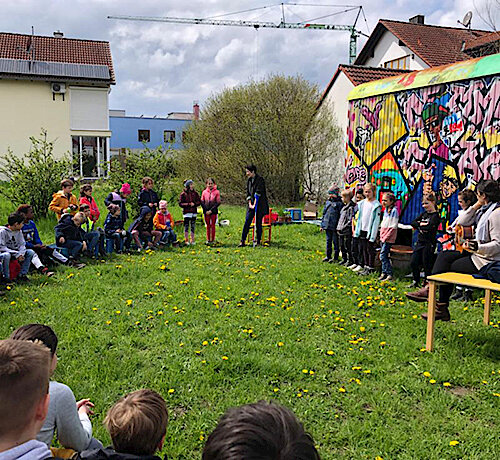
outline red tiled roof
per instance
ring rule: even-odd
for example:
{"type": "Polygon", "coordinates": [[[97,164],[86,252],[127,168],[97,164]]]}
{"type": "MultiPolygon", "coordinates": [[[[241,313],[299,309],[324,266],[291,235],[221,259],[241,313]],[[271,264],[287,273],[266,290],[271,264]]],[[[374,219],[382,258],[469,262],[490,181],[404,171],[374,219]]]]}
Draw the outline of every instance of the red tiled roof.
{"type": "Polygon", "coordinates": [[[465,47],[465,51],[476,48],[483,45],[495,42],[500,40],[500,32],[491,32],[480,36],[466,41],[465,47]]]}
{"type": "Polygon", "coordinates": [[[340,64],[337,69],[337,70],[324,91],[318,104],[317,108],[319,108],[329,92],[335,81],[339,73],[343,72],[351,82],[355,86],[371,81],[385,78],[410,72],[410,70],[391,69],[378,67],[369,67],[358,65],[352,65],[340,64]]]}
{"type": "Polygon", "coordinates": [[[471,58],[462,49],[465,43],[491,33],[487,31],[461,28],[446,27],[390,20],[381,19],[362,50],[356,59],[355,64],[363,64],[368,57],[384,31],[387,30],[392,33],[400,40],[414,53],[422,59],[425,63],[431,67],[454,63],[471,58]]]}
{"type": "Polygon", "coordinates": [[[111,79],[111,83],[115,83],[115,77],[112,60],[109,42],[103,41],[99,41],[41,36],[34,36],[22,34],[4,33],[0,33],[0,58],[8,59],[31,60],[31,55],[25,52],[32,40],[34,47],[34,60],[40,61],[59,62],[78,64],[105,65],[109,68],[111,79]]]}

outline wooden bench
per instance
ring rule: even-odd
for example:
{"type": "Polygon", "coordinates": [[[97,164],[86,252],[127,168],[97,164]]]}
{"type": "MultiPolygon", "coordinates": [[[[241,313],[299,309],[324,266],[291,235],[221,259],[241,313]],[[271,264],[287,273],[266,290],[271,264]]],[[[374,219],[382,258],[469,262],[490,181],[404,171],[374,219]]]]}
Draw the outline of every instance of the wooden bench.
{"type": "Polygon", "coordinates": [[[483,279],[476,279],[471,275],[452,272],[445,273],[429,276],[427,279],[429,283],[428,306],[426,350],[432,352],[434,340],[435,314],[436,302],[436,287],[440,284],[457,284],[463,286],[481,289],[485,289],[485,298],[483,322],[488,325],[490,321],[491,299],[491,295],[492,291],[500,292],[500,284],[483,279]]]}

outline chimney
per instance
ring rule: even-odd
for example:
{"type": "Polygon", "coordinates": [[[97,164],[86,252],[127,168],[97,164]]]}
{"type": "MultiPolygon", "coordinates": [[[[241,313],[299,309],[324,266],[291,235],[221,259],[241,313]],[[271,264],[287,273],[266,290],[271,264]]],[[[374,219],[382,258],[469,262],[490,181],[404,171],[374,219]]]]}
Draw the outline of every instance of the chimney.
{"type": "Polygon", "coordinates": [[[419,24],[424,25],[425,23],[425,16],[423,15],[417,15],[409,19],[409,23],[415,24],[419,24]]]}
{"type": "Polygon", "coordinates": [[[194,120],[199,120],[199,114],[200,110],[198,101],[194,101],[193,104],[193,110],[194,120]]]}
{"type": "Polygon", "coordinates": [[[64,37],[63,31],[62,33],[60,30],[56,30],[58,31],[53,32],[53,36],[56,38],[60,38],[64,37]]]}

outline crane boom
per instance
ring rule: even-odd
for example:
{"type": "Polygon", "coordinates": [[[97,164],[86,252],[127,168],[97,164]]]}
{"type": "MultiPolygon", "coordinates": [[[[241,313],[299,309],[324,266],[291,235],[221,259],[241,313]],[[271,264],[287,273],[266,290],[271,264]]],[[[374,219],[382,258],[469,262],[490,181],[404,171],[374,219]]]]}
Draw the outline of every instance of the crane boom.
{"type": "Polygon", "coordinates": [[[184,24],[206,25],[225,26],[252,27],[256,29],[263,28],[290,29],[317,30],[346,31],[350,31],[350,46],[349,53],[350,63],[353,63],[356,57],[356,45],[357,37],[362,33],[355,29],[355,26],[347,25],[326,24],[306,23],[299,23],[281,22],[277,24],[272,22],[236,20],[219,20],[209,19],[187,18],[165,17],[130,16],[124,15],[107,16],[107,18],[112,19],[133,21],[154,22],[162,22],[184,24]]]}

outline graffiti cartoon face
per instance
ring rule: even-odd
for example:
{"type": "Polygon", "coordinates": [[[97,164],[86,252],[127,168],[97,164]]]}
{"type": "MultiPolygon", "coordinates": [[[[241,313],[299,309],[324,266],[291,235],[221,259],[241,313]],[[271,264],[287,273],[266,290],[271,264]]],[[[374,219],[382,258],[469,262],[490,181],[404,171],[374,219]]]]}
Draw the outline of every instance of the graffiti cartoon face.
{"type": "Polygon", "coordinates": [[[442,200],[447,199],[451,197],[458,189],[458,183],[455,178],[444,177],[439,186],[440,196],[442,200]]]}
{"type": "Polygon", "coordinates": [[[355,141],[355,145],[358,146],[360,152],[364,152],[365,147],[367,143],[371,140],[372,132],[373,134],[373,129],[371,125],[370,124],[367,128],[359,127],[356,128],[357,135],[355,141]]]}

